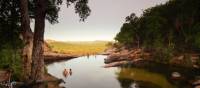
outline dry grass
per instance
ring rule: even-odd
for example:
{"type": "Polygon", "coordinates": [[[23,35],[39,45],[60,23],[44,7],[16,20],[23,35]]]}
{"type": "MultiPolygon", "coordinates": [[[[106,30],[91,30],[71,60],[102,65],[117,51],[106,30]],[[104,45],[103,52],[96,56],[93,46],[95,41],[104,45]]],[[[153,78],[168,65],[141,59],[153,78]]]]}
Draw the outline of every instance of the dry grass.
{"type": "Polygon", "coordinates": [[[81,55],[94,54],[101,53],[107,48],[106,45],[109,42],[107,41],[95,41],[79,42],[67,42],[51,41],[47,41],[47,42],[50,46],[52,50],[53,51],[55,52],[68,54],[73,55],[81,55]]]}

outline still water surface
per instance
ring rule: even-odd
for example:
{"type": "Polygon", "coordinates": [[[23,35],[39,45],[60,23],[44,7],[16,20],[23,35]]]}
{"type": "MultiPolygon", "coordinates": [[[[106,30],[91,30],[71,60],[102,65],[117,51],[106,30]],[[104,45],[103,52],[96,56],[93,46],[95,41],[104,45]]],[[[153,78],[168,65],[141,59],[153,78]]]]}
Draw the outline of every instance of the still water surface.
{"type": "Polygon", "coordinates": [[[66,88],[190,88],[189,84],[186,84],[189,82],[182,80],[175,80],[170,79],[170,73],[173,71],[163,68],[160,69],[158,68],[155,69],[162,72],[160,72],[152,71],[148,69],[138,68],[130,66],[128,68],[127,66],[123,67],[119,67],[103,68],[104,64],[104,59],[107,57],[103,55],[97,55],[95,56],[89,56],[89,59],[87,56],[81,57],[66,61],[58,62],[53,63],[47,66],[48,72],[49,73],[55,77],[63,79],[66,83],[61,83],[60,86],[62,86],[66,88]],[[69,69],[71,68],[72,70],[72,74],[67,77],[63,76],[63,73],[64,69],[69,69]]]}

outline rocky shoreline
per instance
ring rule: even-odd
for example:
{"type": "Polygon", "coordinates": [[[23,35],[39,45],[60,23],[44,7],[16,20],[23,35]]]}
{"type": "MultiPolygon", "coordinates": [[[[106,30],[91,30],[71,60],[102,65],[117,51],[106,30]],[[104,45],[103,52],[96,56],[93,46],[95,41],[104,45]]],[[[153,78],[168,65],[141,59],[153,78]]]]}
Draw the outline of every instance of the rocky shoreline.
{"type": "Polygon", "coordinates": [[[143,49],[136,49],[130,50],[124,49],[120,51],[119,51],[115,48],[111,48],[113,49],[109,49],[105,52],[108,56],[105,60],[106,65],[104,66],[107,67],[113,67],[123,65],[129,63],[134,63],[145,60],[149,60],[145,58],[149,58],[151,56],[150,53],[146,53],[141,50],[143,49]]]}
{"type": "MultiPolygon", "coordinates": [[[[181,68],[193,70],[199,70],[200,68],[198,64],[197,66],[197,62],[199,58],[199,55],[193,53],[188,55],[190,56],[189,59],[191,61],[191,65],[189,66],[183,66],[187,63],[184,63],[184,61],[186,57],[186,55],[182,54],[175,56],[172,57],[172,59],[170,59],[169,63],[157,62],[154,59],[152,53],[148,52],[143,51],[145,50],[139,49],[130,49],[132,50],[124,49],[120,49],[112,48],[105,51],[107,52],[103,53],[109,56],[105,59],[106,66],[105,64],[104,68],[105,68],[121,66],[125,66],[130,64],[131,65],[138,67],[145,67],[143,68],[150,66],[148,65],[154,63],[161,64],[167,66],[171,66],[181,68]]],[[[195,88],[200,88],[200,78],[195,79],[197,80],[190,80],[190,84],[195,88]]],[[[171,75],[172,78],[177,79],[181,79],[182,77],[182,75],[178,72],[172,72],[171,75]]]]}
{"type": "MultiPolygon", "coordinates": [[[[49,64],[55,62],[66,60],[69,60],[74,58],[79,57],[79,56],[64,54],[52,52],[45,52],[44,54],[44,58],[45,64],[49,64]]],[[[50,82],[47,84],[47,88],[63,88],[59,86],[60,82],[60,79],[57,78],[49,74],[46,74],[45,76],[45,80],[59,80],[55,82],[50,82]]]]}
{"type": "Polygon", "coordinates": [[[62,80],[55,77],[49,74],[46,74],[45,76],[45,80],[55,81],[53,82],[48,82],[47,87],[48,88],[62,88],[58,85],[62,82],[62,80]]]}
{"type": "MultiPolygon", "coordinates": [[[[103,67],[106,68],[120,66],[128,64],[133,64],[137,66],[147,65],[149,63],[154,63],[152,59],[150,58],[152,57],[151,53],[145,52],[141,49],[135,49],[131,50],[123,49],[119,51],[119,50],[113,48],[113,49],[106,50],[103,54],[102,52],[101,55],[108,55],[108,56],[105,60],[106,65],[103,67]]],[[[45,58],[45,63],[50,63],[64,60],[68,60],[74,58],[79,57],[79,56],[64,54],[57,53],[51,52],[46,53],[44,54],[45,58]]],[[[177,56],[172,59],[172,62],[177,62],[179,62],[175,60],[178,60],[181,62],[181,60],[185,57],[183,56],[177,56]]],[[[58,83],[49,83],[48,86],[52,86],[47,88],[60,88],[58,83]]],[[[199,86],[199,80],[192,82],[191,84],[198,88],[199,86]]],[[[173,76],[178,79],[177,74],[179,74],[180,73],[173,72],[172,75],[173,76]],[[175,77],[174,75],[175,73],[175,77]]],[[[60,80],[52,76],[47,77],[49,78],[54,79],[60,80]]],[[[193,59],[195,63],[195,61],[197,57],[192,57],[192,61],[193,59]]]]}
{"type": "MultiPolygon", "coordinates": [[[[137,64],[143,62],[154,62],[159,63],[166,64],[165,62],[158,62],[154,60],[152,52],[147,52],[142,49],[138,48],[134,49],[130,49],[130,50],[124,48],[120,49],[115,48],[111,48],[107,50],[106,50],[104,54],[109,56],[105,59],[106,66],[104,67],[113,67],[123,65],[128,63],[132,63],[137,64]]],[[[171,65],[180,66],[180,67],[184,67],[184,64],[185,66],[184,60],[190,56],[189,58],[190,58],[189,60],[191,61],[191,65],[189,66],[188,67],[191,68],[200,69],[199,65],[198,64],[199,55],[197,54],[185,54],[187,55],[181,54],[183,55],[179,54],[181,55],[173,56],[167,64],[171,65]]],[[[187,68],[187,66],[185,67],[187,68]]]]}

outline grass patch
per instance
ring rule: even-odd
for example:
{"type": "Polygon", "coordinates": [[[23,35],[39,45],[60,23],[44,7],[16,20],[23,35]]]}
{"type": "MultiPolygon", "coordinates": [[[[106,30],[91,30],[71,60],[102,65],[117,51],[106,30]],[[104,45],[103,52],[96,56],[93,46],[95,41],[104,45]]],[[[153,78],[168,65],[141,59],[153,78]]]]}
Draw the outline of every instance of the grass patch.
{"type": "Polygon", "coordinates": [[[73,55],[83,55],[92,54],[96,54],[101,53],[107,48],[106,45],[109,42],[107,41],[87,41],[81,42],[83,41],[79,42],[78,41],[76,42],[68,42],[52,41],[47,41],[47,42],[50,46],[52,51],[60,53],[63,53],[73,55]]]}

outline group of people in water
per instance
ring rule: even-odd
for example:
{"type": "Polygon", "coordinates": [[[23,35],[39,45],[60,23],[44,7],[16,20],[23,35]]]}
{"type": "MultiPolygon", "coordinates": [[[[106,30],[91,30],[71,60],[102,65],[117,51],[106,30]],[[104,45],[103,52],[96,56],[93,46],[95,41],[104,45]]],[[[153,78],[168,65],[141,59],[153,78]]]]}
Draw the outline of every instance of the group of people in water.
{"type": "Polygon", "coordinates": [[[86,54],[86,55],[89,60],[89,57],[93,55],[96,59],[96,55],[94,54],[90,55],[92,54],[86,54]]]}
{"type": "Polygon", "coordinates": [[[65,68],[63,72],[63,76],[66,77],[68,77],[70,75],[71,77],[72,73],[72,69],[71,68],[69,69],[65,68]]]}
{"type": "MultiPolygon", "coordinates": [[[[67,77],[72,75],[72,69],[71,68],[67,69],[69,68],[65,68],[63,71],[63,76],[67,78],[67,77]]],[[[90,56],[90,54],[85,55],[87,56],[88,59],[90,56]]],[[[96,58],[96,55],[93,56],[96,58]]]]}

